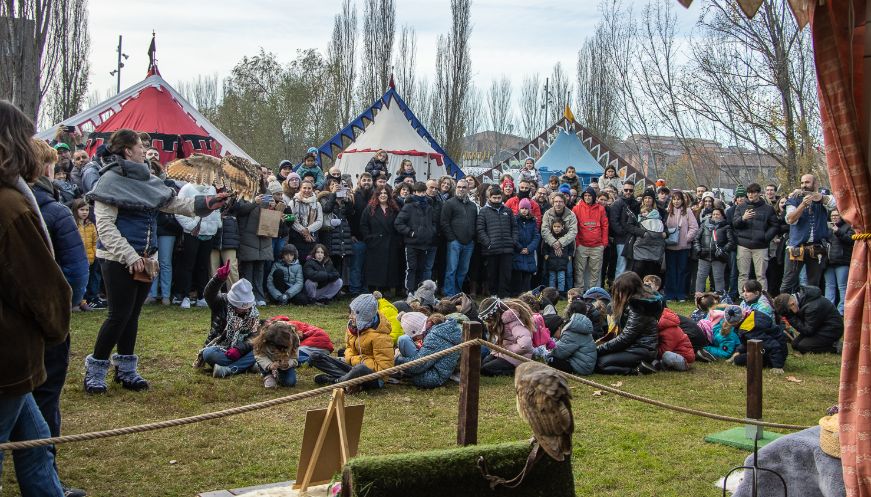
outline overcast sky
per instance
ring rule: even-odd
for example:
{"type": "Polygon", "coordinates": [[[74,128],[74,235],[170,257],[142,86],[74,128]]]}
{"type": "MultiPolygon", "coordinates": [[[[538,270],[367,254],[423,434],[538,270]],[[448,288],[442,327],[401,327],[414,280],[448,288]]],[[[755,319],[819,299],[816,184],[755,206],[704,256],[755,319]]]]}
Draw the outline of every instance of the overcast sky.
{"type": "MultiPolygon", "coordinates": [[[[183,0],[90,0],[91,68],[91,90],[97,90],[101,97],[115,88],[115,77],[108,74],[116,65],[118,35],[123,35],[123,52],[128,54],[121,80],[122,90],[145,77],[148,62],[147,51],[153,29],[157,34],[158,62],[162,76],[172,84],[193,79],[198,75],[217,74],[223,78],[243,56],[256,54],[261,47],[277,54],[282,64],[292,61],[298,49],[315,48],[324,53],[330,38],[334,15],[340,11],[341,0],[291,1],[265,0],[214,0],[210,2],[183,0]]],[[[486,87],[493,78],[505,73],[518,85],[524,75],[537,72],[547,75],[559,60],[570,75],[574,74],[578,48],[592,30],[598,18],[597,0],[473,0],[471,50],[473,77],[480,88],[486,87]]],[[[419,73],[433,78],[436,38],[450,30],[450,2],[446,0],[396,0],[396,33],[404,23],[415,28],[418,42],[417,66],[419,73]]],[[[690,29],[699,9],[696,5],[688,12],[674,0],[660,0],[673,3],[683,28],[690,29]]],[[[358,16],[362,19],[362,0],[357,0],[358,16]]]]}

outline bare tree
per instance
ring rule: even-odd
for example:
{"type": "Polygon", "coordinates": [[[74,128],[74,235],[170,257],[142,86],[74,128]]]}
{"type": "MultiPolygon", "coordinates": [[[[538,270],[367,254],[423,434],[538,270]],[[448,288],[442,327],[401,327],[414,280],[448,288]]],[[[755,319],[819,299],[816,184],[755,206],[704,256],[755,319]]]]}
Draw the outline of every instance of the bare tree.
{"type": "Polygon", "coordinates": [[[414,28],[407,25],[403,25],[400,31],[400,35],[396,55],[395,82],[400,90],[400,94],[406,96],[405,98],[413,99],[416,91],[416,66],[417,44],[416,34],[414,28]]]}
{"type": "Polygon", "coordinates": [[[442,137],[443,146],[451,157],[461,157],[466,120],[468,113],[466,105],[467,93],[471,83],[471,63],[469,41],[472,28],[470,21],[471,0],[451,0],[452,22],[451,33],[439,37],[437,47],[433,111],[434,115],[434,122],[438,125],[437,129],[442,137]]]}
{"type": "Polygon", "coordinates": [[[395,0],[365,0],[363,18],[363,35],[364,47],[361,71],[361,98],[366,105],[382,96],[387,87],[391,71],[392,55],[395,33],[395,0]]]}
{"type": "Polygon", "coordinates": [[[430,88],[429,78],[423,77],[417,81],[415,90],[413,95],[408,95],[406,102],[426,129],[432,131],[434,129],[433,122],[433,105],[430,88]]]}
{"type": "Polygon", "coordinates": [[[617,87],[614,69],[608,54],[614,50],[610,45],[616,42],[605,19],[598,22],[593,36],[586,39],[578,53],[577,66],[577,90],[575,116],[580,118],[581,123],[609,146],[613,144],[618,132],[617,111],[617,87]]]}
{"type": "Polygon", "coordinates": [[[183,97],[208,119],[216,112],[223,96],[219,80],[218,73],[206,76],[200,75],[189,81],[178,83],[176,88],[183,97]]]}
{"type": "Polygon", "coordinates": [[[483,131],[485,123],[485,117],[484,104],[481,90],[472,84],[467,93],[465,107],[465,135],[471,135],[483,131]]]}
{"type": "Polygon", "coordinates": [[[88,60],[90,49],[90,38],[88,26],[88,11],[87,0],[56,0],[50,28],[49,42],[46,47],[46,60],[53,60],[54,76],[44,95],[46,98],[42,106],[42,121],[48,125],[58,123],[82,110],[87,90],[90,65],[88,60]]]}
{"type": "Polygon", "coordinates": [[[335,127],[342,127],[351,120],[354,103],[354,91],[357,77],[356,66],[356,49],[358,26],[356,4],[352,5],[351,0],[344,0],[342,4],[342,13],[335,15],[332,37],[327,52],[327,56],[329,68],[329,91],[337,106],[335,127]]]}
{"type": "Polygon", "coordinates": [[[562,66],[561,62],[557,62],[553,67],[550,78],[548,82],[547,95],[544,97],[549,99],[548,104],[548,111],[549,115],[544,117],[546,118],[545,126],[549,126],[563,116],[565,108],[570,100],[571,83],[568,76],[562,66]]]}
{"type": "Polygon", "coordinates": [[[486,107],[489,127],[494,133],[494,138],[493,145],[497,154],[499,150],[503,148],[503,143],[505,139],[505,135],[513,131],[512,94],[511,82],[506,75],[502,75],[499,79],[493,80],[487,93],[486,98],[486,107]]]}
{"type": "Polygon", "coordinates": [[[45,65],[43,60],[45,47],[48,40],[55,0],[21,0],[16,3],[14,0],[5,0],[0,3],[0,67],[0,97],[11,101],[36,122],[44,89],[50,86],[54,73],[54,60],[45,65]],[[46,75],[42,75],[44,64],[46,75]]]}
{"type": "Polygon", "coordinates": [[[519,131],[524,138],[531,139],[539,134],[543,129],[543,125],[541,121],[542,109],[542,82],[539,74],[525,75],[521,88],[519,98],[519,131]]]}

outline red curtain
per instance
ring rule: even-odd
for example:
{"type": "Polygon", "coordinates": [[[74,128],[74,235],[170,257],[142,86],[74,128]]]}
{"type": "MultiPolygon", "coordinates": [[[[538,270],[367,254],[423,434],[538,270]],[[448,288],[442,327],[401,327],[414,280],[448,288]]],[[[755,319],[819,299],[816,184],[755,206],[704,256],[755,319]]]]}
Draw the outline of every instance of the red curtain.
{"type": "MultiPolygon", "coordinates": [[[[817,74],[827,164],[833,191],[842,217],[861,233],[869,232],[871,216],[871,176],[868,165],[868,126],[866,105],[863,101],[866,4],[864,0],[828,0],[812,9],[810,18],[817,74]]],[[[869,290],[869,253],[867,241],[857,241],[854,246],[845,305],[845,331],[839,394],[840,416],[840,439],[844,479],[848,496],[871,497],[871,333],[871,294],[869,290]]]]}

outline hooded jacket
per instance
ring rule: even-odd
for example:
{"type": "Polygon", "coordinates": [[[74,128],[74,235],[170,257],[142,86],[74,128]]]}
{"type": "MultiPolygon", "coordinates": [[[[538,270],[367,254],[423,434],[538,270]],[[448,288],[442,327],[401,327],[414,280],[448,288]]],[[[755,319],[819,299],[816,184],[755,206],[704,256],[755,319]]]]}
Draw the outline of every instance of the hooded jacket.
{"type": "Polygon", "coordinates": [[[205,341],[205,345],[209,345],[214,339],[220,339],[218,345],[223,346],[228,348],[232,347],[237,348],[242,356],[254,349],[247,338],[252,337],[256,330],[248,330],[247,334],[240,334],[235,343],[228,343],[230,338],[226,334],[228,306],[227,294],[220,291],[225,281],[214,277],[206,284],[203,294],[211,312],[211,322],[210,331],[205,341]]]}
{"type": "Polygon", "coordinates": [[[610,206],[609,217],[609,227],[610,235],[614,240],[615,244],[625,244],[631,234],[628,229],[628,226],[634,223],[640,207],[639,202],[633,197],[627,199],[621,196],[610,206]]]}
{"type": "Polygon", "coordinates": [[[280,301],[283,295],[287,295],[288,299],[292,298],[301,292],[303,288],[304,280],[302,267],[296,258],[288,265],[282,258],[274,262],[271,270],[267,279],[267,289],[273,300],[280,301]],[[281,286],[287,289],[283,291],[276,286],[276,278],[282,282],[281,286]]]}
{"type": "MultiPolygon", "coordinates": [[[[453,319],[449,319],[443,323],[433,326],[425,335],[422,346],[413,356],[405,357],[400,356],[395,359],[395,363],[399,365],[431,355],[459,344],[462,342],[462,330],[458,322],[453,319]]],[[[423,363],[406,370],[413,384],[421,388],[435,388],[447,382],[457,366],[460,355],[458,351],[433,361],[423,363]]]]}
{"type": "Polygon", "coordinates": [[[301,335],[300,346],[311,347],[321,349],[332,352],[334,348],[332,341],[326,331],[311,324],[299,321],[290,320],[289,323],[295,326],[299,334],[301,335]]]}
{"type": "Polygon", "coordinates": [[[437,221],[435,211],[427,197],[414,195],[407,200],[394,221],[394,225],[397,231],[404,236],[406,246],[418,249],[428,249],[434,246],[437,236],[437,221]]]}
{"type": "Polygon", "coordinates": [[[775,324],[771,316],[762,312],[753,310],[746,313],[742,322],[737,328],[741,345],[735,350],[742,354],[747,352],[746,345],[748,340],[758,339],[762,341],[763,351],[763,364],[773,368],[783,368],[788,355],[787,342],[786,336],[779,325],[775,324]]]}
{"type": "Polygon", "coordinates": [[[489,255],[512,254],[518,242],[516,224],[515,219],[510,209],[501,204],[497,207],[493,207],[489,203],[480,209],[477,218],[477,228],[478,240],[481,245],[483,255],[489,255]]]}
{"type": "Polygon", "coordinates": [[[700,221],[699,234],[693,242],[693,246],[700,260],[727,262],[729,259],[729,253],[735,250],[736,244],[734,233],[732,228],[725,219],[716,223],[711,220],[709,216],[700,221]]]}
{"type": "Polygon", "coordinates": [[[695,351],[689,338],[682,330],[680,317],[670,309],[665,308],[658,322],[659,335],[658,358],[662,359],[662,355],[666,352],[673,352],[678,354],[684,358],[688,364],[692,364],[695,360],[695,351]]]}
{"type": "MultiPolygon", "coordinates": [[[[604,247],[608,246],[609,229],[609,222],[606,210],[603,206],[595,202],[591,205],[582,200],[571,210],[577,218],[578,226],[578,232],[576,238],[576,245],[587,247],[604,247]]],[[[591,188],[583,193],[593,193],[591,188]]]]}
{"type": "Polygon", "coordinates": [[[665,245],[665,239],[664,234],[665,226],[660,217],[658,209],[653,209],[644,216],[639,217],[631,224],[627,226],[627,230],[634,236],[634,243],[630,244],[627,242],[623,255],[630,259],[640,261],[660,261],[664,255],[665,245]]]}
{"type": "Polygon", "coordinates": [[[579,375],[588,375],[593,373],[597,359],[597,349],[592,335],[593,325],[589,318],[583,314],[575,313],[570,318],[568,323],[563,327],[560,337],[555,346],[550,352],[553,357],[560,359],[568,360],[574,372],[579,375]]]}
{"type": "Polygon", "coordinates": [[[312,281],[318,284],[318,288],[321,288],[327,284],[337,280],[340,276],[329,258],[325,258],[323,262],[319,262],[311,255],[306,261],[303,267],[304,279],[312,281]]]}
{"type": "Polygon", "coordinates": [[[364,364],[375,372],[381,371],[394,366],[394,356],[393,341],[390,335],[391,327],[386,318],[379,313],[376,328],[368,328],[360,330],[356,335],[349,330],[346,334],[346,345],[344,356],[347,363],[352,366],[364,364]]]}
{"type": "MultiPolygon", "coordinates": [[[[68,281],[88,279],[89,267],[88,258],[85,247],[72,213],[69,209],[57,200],[51,181],[46,177],[40,177],[33,187],[33,192],[44,220],[54,248],[55,259],[68,281]]],[[[13,257],[10,261],[15,261],[13,257]]]]}
{"type": "Polygon", "coordinates": [[[703,348],[715,357],[723,359],[727,359],[732,356],[735,351],[740,344],[740,340],[736,332],[732,330],[724,337],[722,333],[722,321],[715,323],[712,329],[712,335],[711,344],[703,348]]]}
{"type": "Polygon", "coordinates": [[[646,361],[655,359],[658,351],[658,322],[664,308],[664,302],[658,294],[650,296],[631,297],[620,318],[618,336],[598,346],[597,351],[599,356],[615,352],[625,351],[644,356],[646,361]]]}
{"type": "Polygon", "coordinates": [[[553,207],[546,211],[542,220],[542,236],[543,240],[546,245],[553,246],[558,240],[563,248],[575,245],[575,241],[578,233],[578,223],[577,218],[570,208],[566,206],[561,214],[558,214],[553,207]],[[559,239],[554,237],[550,229],[553,221],[557,219],[563,220],[564,229],[563,234],[559,239]]]}
{"type": "MultiPolygon", "coordinates": [[[[509,309],[502,313],[501,318],[503,325],[502,341],[501,346],[519,355],[529,358],[531,358],[533,350],[532,339],[532,331],[527,328],[519,319],[515,312],[509,309]]],[[[493,352],[493,356],[501,358],[516,367],[520,362],[518,360],[498,352],[493,352]]]]}

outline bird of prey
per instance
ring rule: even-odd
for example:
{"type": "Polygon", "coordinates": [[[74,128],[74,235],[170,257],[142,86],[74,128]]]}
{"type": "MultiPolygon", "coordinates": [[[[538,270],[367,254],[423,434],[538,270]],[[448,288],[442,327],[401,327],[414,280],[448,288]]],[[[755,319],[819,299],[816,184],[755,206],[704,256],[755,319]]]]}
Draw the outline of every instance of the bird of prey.
{"type": "Polygon", "coordinates": [[[212,156],[200,154],[193,154],[192,156],[173,161],[166,166],[167,176],[169,178],[202,185],[213,185],[218,189],[236,193],[239,198],[250,201],[258,194],[260,183],[260,173],[257,167],[249,161],[241,157],[229,155],[219,159],[212,156]]]}
{"type": "Polygon", "coordinates": [[[571,395],[564,377],[556,370],[538,362],[530,361],[518,366],[515,371],[515,383],[517,410],[523,420],[530,424],[534,435],[529,455],[522,471],[516,476],[509,480],[490,474],[483,456],[478,459],[478,465],[483,477],[489,481],[492,488],[502,485],[509,488],[514,488],[520,485],[533,466],[545,453],[556,461],[563,461],[571,454],[574,425],[570,402],[571,395]]]}
{"type": "Polygon", "coordinates": [[[515,384],[517,408],[522,419],[530,424],[536,442],[550,457],[561,462],[571,453],[572,437],[574,426],[570,402],[571,395],[565,379],[559,372],[539,362],[529,361],[518,366],[515,371],[515,384]]]}

